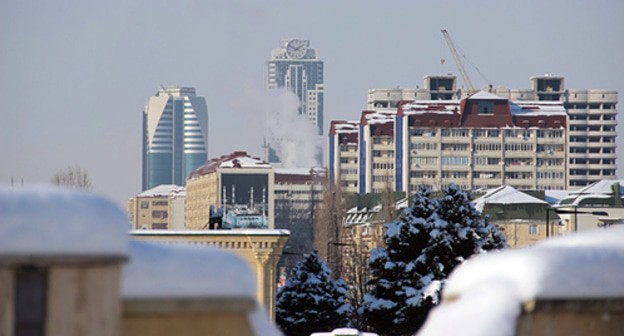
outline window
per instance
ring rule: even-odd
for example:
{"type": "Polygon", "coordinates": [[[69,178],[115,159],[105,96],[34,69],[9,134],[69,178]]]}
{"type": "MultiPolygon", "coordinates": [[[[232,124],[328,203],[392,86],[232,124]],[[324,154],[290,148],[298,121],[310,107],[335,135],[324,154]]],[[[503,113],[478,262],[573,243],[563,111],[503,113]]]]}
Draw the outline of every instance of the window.
{"type": "Polygon", "coordinates": [[[537,224],[530,224],[529,227],[529,234],[531,235],[535,235],[539,234],[539,228],[537,224]]]}
{"type": "Polygon", "coordinates": [[[148,209],[149,207],[149,202],[147,201],[141,201],[140,208],[143,209],[148,209]]]}
{"type": "Polygon", "coordinates": [[[152,201],[152,206],[166,206],[168,205],[168,201],[152,201]]]}
{"type": "Polygon", "coordinates": [[[47,298],[47,270],[30,267],[26,267],[18,270],[15,275],[15,316],[14,335],[20,336],[23,335],[45,335],[45,321],[47,298]]]}
{"type": "Polygon", "coordinates": [[[479,114],[486,114],[490,115],[494,114],[494,103],[489,101],[479,101],[477,105],[478,113],[479,114]]]}
{"type": "Polygon", "coordinates": [[[441,161],[442,165],[465,165],[469,164],[469,157],[461,156],[442,156],[441,161]]]}
{"type": "Polygon", "coordinates": [[[410,149],[415,150],[436,150],[437,148],[437,143],[427,143],[419,142],[417,143],[411,143],[410,145],[410,149]]]}
{"type": "Polygon", "coordinates": [[[152,229],[157,230],[167,230],[168,228],[168,227],[167,223],[153,223],[152,225],[152,229]]]}
{"type": "Polygon", "coordinates": [[[168,217],[168,212],[166,211],[152,211],[152,218],[154,218],[163,219],[168,217]]]}
{"type": "Polygon", "coordinates": [[[501,144],[497,143],[475,143],[474,146],[475,151],[500,151],[501,149],[501,144]]]}
{"type": "Polygon", "coordinates": [[[498,158],[484,157],[480,156],[475,156],[474,159],[474,164],[477,165],[498,165],[500,161],[500,159],[498,158]]]}

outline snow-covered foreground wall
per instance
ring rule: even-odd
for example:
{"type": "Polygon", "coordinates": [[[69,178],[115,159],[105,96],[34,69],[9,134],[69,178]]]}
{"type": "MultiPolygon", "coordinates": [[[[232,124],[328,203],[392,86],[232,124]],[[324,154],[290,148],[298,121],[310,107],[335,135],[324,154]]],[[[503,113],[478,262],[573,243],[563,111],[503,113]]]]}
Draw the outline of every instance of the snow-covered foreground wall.
{"type": "Polygon", "coordinates": [[[624,228],[610,228],[591,231],[554,238],[540,243],[530,248],[490,253],[472,259],[461,266],[450,276],[443,293],[443,303],[432,311],[419,335],[449,335],[456,334],[460,325],[462,335],[514,335],[523,304],[535,301],[556,299],[571,300],[596,299],[624,299],[624,228]]]}
{"type": "Polygon", "coordinates": [[[41,256],[109,256],[126,257],[128,250],[128,239],[129,221],[126,213],[110,201],[98,195],[67,190],[51,187],[39,187],[37,188],[0,188],[0,255],[17,257],[22,256],[34,257],[41,256]]]}

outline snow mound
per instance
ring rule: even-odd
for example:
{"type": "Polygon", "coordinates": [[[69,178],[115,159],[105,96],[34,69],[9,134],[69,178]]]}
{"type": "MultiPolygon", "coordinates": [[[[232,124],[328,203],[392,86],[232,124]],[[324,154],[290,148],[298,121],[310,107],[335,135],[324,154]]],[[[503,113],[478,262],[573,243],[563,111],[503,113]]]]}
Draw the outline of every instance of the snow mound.
{"type": "Polygon", "coordinates": [[[177,299],[242,298],[255,299],[256,293],[254,276],[245,261],[231,252],[214,247],[204,246],[166,245],[146,242],[132,241],[130,245],[130,262],[123,268],[123,276],[122,295],[124,299],[177,299]]]}
{"type": "Polygon", "coordinates": [[[453,319],[453,325],[463,325],[462,334],[467,335],[513,335],[522,303],[537,299],[593,299],[624,298],[624,227],[613,227],[606,229],[601,229],[549,239],[529,248],[490,253],[471,259],[455,270],[448,279],[443,295],[443,304],[434,309],[419,335],[446,335],[453,333],[448,321],[453,319]],[[491,328],[494,324],[498,328],[491,328]]]}
{"type": "Polygon", "coordinates": [[[35,257],[125,257],[128,249],[128,231],[130,224],[126,213],[110,201],[94,194],[66,190],[50,187],[12,189],[0,188],[0,256],[12,258],[35,257]]]}

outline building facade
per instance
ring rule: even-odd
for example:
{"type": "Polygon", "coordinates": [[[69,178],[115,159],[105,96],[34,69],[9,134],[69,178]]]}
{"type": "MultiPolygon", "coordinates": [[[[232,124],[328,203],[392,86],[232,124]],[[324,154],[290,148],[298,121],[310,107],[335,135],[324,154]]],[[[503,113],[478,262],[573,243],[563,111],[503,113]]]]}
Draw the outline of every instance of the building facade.
{"type": "MultiPolygon", "coordinates": [[[[359,193],[378,193],[389,189],[411,193],[422,187],[440,190],[452,182],[468,190],[497,187],[506,184],[519,189],[562,190],[568,186],[567,153],[568,118],[562,103],[539,101],[511,101],[493,94],[482,91],[462,100],[431,100],[407,102],[399,105],[398,111],[388,110],[362,111],[357,138],[357,189],[359,193]]],[[[341,140],[338,130],[345,123],[336,122],[330,136],[330,148],[334,149],[330,156],[331,175],[345,186],[349,183],[338,169],[349,155],[348,147],[336,146],[341,140]]]]}
{"type": "MultiPolygon", "coordinates": [[[[561,76],[545,75],[530,77],[530,89],[512,89],[505,87],[489,87],[484,90],[512,101],[528,101],[561,102],[569,116],[568,150],[568,188],[575,188],[586,186],[603,179],[616,179],[616,161],[617,91],[612,90],[590,89],[577,90],[565,88],[565,78],[561,76]]],[[[457,89],[455,76],[448,75],[444,76],[425,76],[423,88],[370,89],[368,93],[368,109],[372,110],[398,108],[400,101],[462,99],[468,97],[468,92],[457,89]]]]}
{"type": "Polygon", "coordinates": [[[242,228],[274,228],[274,170],[269,164],[258,158],[251,157],[245,152],[241,151],[211,159],[191,173],[187,181],[186,224],[187,229],[207,229],[210,216],[210,209],[223,208],[223,228],[237,229],[242,228]]]}
{"type": "Polygon", "coordinates": [[[331,165],[329,169],[329,180],[336,184],[341,183],[346,193],[358,193],[358,155],[359,121],[331,121],[329,133],[329,153],[331,165]]]}
{"type": "Polygon", "coordinates": [[[132,229],[137,230],[153,229],[160,230],[180,230],[184,229],[184,217],[186,195],[185,188],[175,185],[161,185],[154,188],[144,191],[128,201],[128,211],[131,221],[132,229]]]}
{"type": "Polygon", "coordinates": [[[267,63],[267,69],[268,73],[267,82],[268,89],[286,88],[296,94],[299,98],[301,102],[299,113],[307,116],[310,121],[317,127],[319,135],[323,134],[324,91],[323,82],[323,61],[317,57],[316,49],[310,47],[310,41],[298,39],[285,39],[281,41],[280,48],[273,49],[270,60],[267,63]]]}
{"type": "Polygon", "coordinates": [[[163,184],[173,184],[183,186],[188,175],[195,169],[204,163],[207,158],[208,120],[206,102],[203,97],[197,96],[194,88],[184,87],[162,88],[146,103],[143,113],[143,127],[142,190],[147,190],[163,184]]]}

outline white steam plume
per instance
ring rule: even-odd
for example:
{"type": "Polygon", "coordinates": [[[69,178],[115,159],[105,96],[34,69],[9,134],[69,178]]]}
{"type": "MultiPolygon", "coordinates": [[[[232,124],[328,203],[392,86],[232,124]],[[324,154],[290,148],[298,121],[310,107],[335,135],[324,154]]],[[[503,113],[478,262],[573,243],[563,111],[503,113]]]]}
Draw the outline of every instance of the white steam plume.
{"type": "MultiPolygon", "coordinates": [[[[257,121],[259,117],[265,116],[264,131],[267,141],[276,151],[284,168],[297,167],[319,167],[321,163],[317,161],[321,150],[321,138],[318,134],[316,126],[304,114],[300,115],[298,111],[300,104],[299,98],[293,93],[285,89],[263,90],[248,89],[244,91],[242,104],[245,110],[253,114],[249,121],[257,121]]],[[[252,123],[252,127],[261,125],[252,123]]]]}

